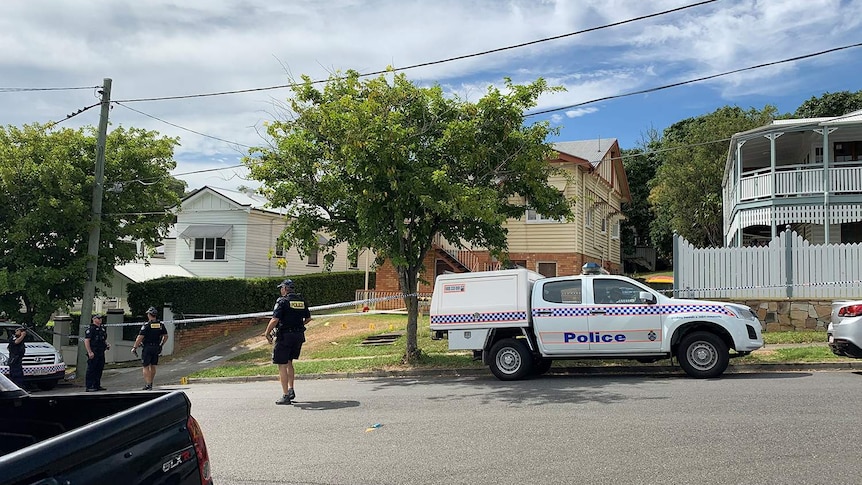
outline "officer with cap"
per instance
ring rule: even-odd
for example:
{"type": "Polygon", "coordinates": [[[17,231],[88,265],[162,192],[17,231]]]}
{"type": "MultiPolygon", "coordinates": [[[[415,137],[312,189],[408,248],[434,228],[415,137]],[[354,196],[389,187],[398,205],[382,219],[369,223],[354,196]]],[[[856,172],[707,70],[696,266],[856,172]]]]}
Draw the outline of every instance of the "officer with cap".
{"type": "Polygon", "coordinates": [[[290,405],[295,398],[294,384],[295,372],[292,361],[299,358],[302,346],[305,341],[305,325],[312,319],[307,304],[302,295],[295,292],[295,284],[291,279],[286,279],[277,286],[280,290],[281,296],[277,299],[272,316],[264,334],[269,343],[273,343],[273,329],[276,335],[272,361],[278,365],[280,383],[284,394],[275,404],[284,405],[290,405]]]}
{"type": "Polygon", "coordinates": [[[148,321],[142,325],[131,351],[137,356],[137,347],[143,347],[141,358],[142,362],[143,376],[145,383],[143,390],[151,390],[156,372],[156,367],[158,363],[162,348],[168,338],[168,333],[164,324],[157,319],[158,312],[155,307],[150,307],[147,311],[147,315],[148,321]]]}
{"type": "Polygon", "coordinates": [[[105,351],[111,347],[107,340],[107,333],[106,328],[102,325],[103,321],[103,316],[98,314],[92,315],[92,322],[85,331],[85,337],[84,342],[88,358],[85,379],[87,392],[102,391],[107,390],[101,384],[101,378],[105,363],[105,351]]]}

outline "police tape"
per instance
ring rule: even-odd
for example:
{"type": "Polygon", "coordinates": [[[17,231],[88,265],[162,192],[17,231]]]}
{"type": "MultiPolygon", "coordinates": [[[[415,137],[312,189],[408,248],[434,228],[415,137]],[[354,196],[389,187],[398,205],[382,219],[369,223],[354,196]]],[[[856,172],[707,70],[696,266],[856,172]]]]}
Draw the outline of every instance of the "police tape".
{"type": "Polygon", "coordinates": [[[839,286],[857,286],[862,285],[862,280],[850,280],[846,281],[837,281],[821,282],[801,283],[762,285],[756,285],[725,287],[691,288],[691,287],[660,290],[655,290],[661,293],[695,293],[704,292],[727,291],[749,290],[756,289],[775,289],[798,288],[820,287],[839,286]]]}
{"type": "MultiPolygon", "coordinates": [[[[188,324],[214,322],[241,319],[271,317],[272,311],[250,313],[212,316],[187,319],[178,319],[162,320],[163,323],[177,323],[188,324]]],[[[419,295],[416,293],[373,298],[309,307],[309,312],[315,312],[353,306],[372,304],[380,302],[404,298],[419,295]]],[[[134,326],[141,326],[148,322],[131,322],[129,323],[106,323],[102,326],[111,327],[134,326]]],[[[349,314],[327,315],[330,316],[344,316],[386,313],[386,311],[368,311],[366,312],[358,312],[354,314],[349,314]]]]}

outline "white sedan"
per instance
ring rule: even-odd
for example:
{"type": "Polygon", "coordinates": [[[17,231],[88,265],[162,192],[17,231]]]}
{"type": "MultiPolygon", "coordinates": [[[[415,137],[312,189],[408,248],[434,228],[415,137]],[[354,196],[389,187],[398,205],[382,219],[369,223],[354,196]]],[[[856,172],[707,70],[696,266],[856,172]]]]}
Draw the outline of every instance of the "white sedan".
{"type": "Polygon", "coordinates": [[[833,302],[832,308],[831,321],[827,329],[829,347],[835,355],[857,358],[862,358],[862,299],[853,301],[841,301],[833,302]]]}

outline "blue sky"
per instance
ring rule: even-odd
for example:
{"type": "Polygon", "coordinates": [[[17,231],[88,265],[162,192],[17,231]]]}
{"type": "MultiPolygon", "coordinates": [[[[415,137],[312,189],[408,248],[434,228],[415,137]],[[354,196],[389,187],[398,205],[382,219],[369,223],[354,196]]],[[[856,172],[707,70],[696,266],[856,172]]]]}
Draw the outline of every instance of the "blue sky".
{"type": "MultiPolygon", "coordinates": [[[[271,1],[95,0],[0,1],[0,125],[55,121],[97,101],[91,89],[52,91],[11,91],[6,88],[84,87],[101,85],[103,77],[113,78],[113,101],[238,90],[281,85],[303,74],[322,80],[334,71],[352,69],[365,72],[442,60],[554,37],[645,16],[649,18],[526,46],[405,71],[419,85],[440,84],[448,94],[476,101],[490,85],[501,86],[504,76],[523,84],[541,77],[567,90],[542,97],[538,110],[550,110],[856,44],[862,42],[862,0],[720,0],[699,4],[698,0],[471,0],[348,0],[275,2],[271,1]]],[[[861,90],[862,46],[641,95],[627,96],[529,118],[549,121],[560,130],[558,141],[617,137],[622,148],[634,148],[651,128],[660,132],[679,120],[708,113],[726,105],[761,108],[772,103],[783,113],[794,111],[804,100],[828,92],[861,90]]],[[[286,88],[225,96],[127,103],[112,108],[111,125],[137,126],[180,138],[175,175],[187,181],[191,189],[206,185],[233,188],[240,185],[255,186],[236,165],[249,146],[265,144],[260,134],[263,122],[282,115],[279,105],[291,94],[286,88]],[[188,130],[237,143],[233,144],[192,133],[188,130]]],[[[92,109],[63,122],[62,126],[97,125],[99,110],[92,109]]]]}

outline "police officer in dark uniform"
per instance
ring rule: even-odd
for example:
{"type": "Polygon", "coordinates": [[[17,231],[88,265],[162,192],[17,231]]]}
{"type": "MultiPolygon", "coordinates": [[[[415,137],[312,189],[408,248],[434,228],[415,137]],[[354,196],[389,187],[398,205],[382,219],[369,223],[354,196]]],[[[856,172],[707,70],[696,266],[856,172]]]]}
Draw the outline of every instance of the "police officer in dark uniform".
{"type": "Polygon", "coordinates": [[[9,368],[9,373],[10,380],[14,382],[18,387],[23,389],[25,385],[24,380],[23,365],[23,361],[25,353],[25,341],[27,330],[23,327],[17,327],[14,332],[13,335],[9,336],[8,347],[8,359],[7,364],[9,368]]]}
{"type": "Polygon", "coordinates": [[[148,320],[141,328],[132,348],[132,352],[137,355],[137,347],[143,347],[141,355],[145,385],[142,390],[151,390],[156,372],[156,368],[163,346],[168,338],[168,333],[164,324],[157,319],[158,312],[155,307],[150,307],[147,311],[147,316],[148,320]]]}
{"type": "Polygon", "coordinates": [[[279,373],[279,379],[283,393],[282,399],[276,400],[276,404],[283,405],[289,404],[295,399],[294,382],[295,373],[292,361],[299,358],[302,346],[305,341],[305,325],[312,319],[307,304],[302,295],[295,292],[295,285],[292,280],[287,279],[277,286],[280,290],[282,296],[277,299],[271,319],[264,334],[269,342],[273,343],[273,329],[276,334],[272,362],[278,365],[279,373]]]}
{"type": "Polygon", "coordinates": [[[92,316],[92,322],[85,331],[85,337],[84,342],[88,358],[85,379],[87,392],[102,391],[107,390],[101,384],[101,378],[105,363],[105,351],[111,347],[107,340],[107,333],[106,328],[102,325],[103,319],[102,315],[97,314],[92,316]]]}

